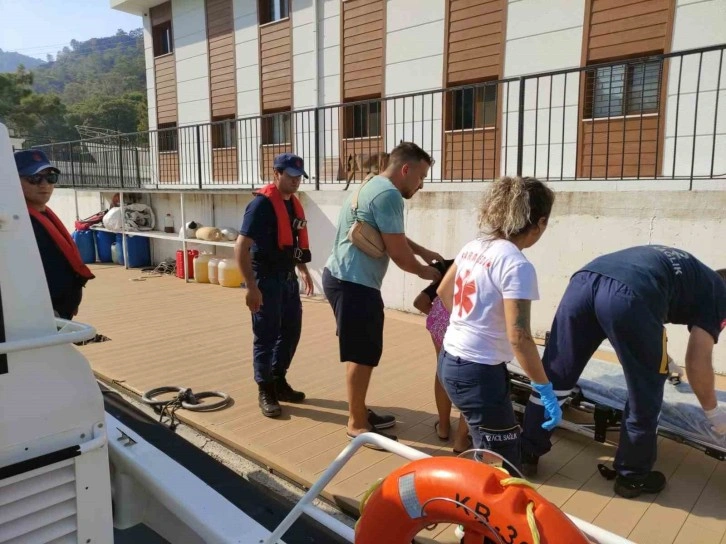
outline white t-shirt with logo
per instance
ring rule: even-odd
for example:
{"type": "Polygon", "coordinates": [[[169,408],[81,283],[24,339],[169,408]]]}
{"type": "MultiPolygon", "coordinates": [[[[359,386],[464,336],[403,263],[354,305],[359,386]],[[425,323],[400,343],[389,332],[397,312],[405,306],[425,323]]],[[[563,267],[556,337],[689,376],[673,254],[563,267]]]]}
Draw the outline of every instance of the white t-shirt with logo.
{"type": "Polygon", "coordinates": [[[466,244],[455,259],[457,270],[455,281],[453,306],[449,325],[444,338],[443,347],[451,355],[470,361],[485,364],[500,364],[513,358],[512,346],[507,338],[503,299],[539,300],[539,295],[535,268],[514,244],[505,240],[494,240],[476,239],[466,244]]]}

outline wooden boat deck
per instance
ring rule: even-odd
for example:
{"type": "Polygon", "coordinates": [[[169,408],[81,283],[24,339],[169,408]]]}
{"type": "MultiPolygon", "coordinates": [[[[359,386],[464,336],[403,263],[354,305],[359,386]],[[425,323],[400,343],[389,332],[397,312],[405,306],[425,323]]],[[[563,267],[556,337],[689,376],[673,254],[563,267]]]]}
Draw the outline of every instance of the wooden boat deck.
{"type": "MultiPolygon", "coordinates": [[[[307,393],[307,401],[300,405],[284,405],[280,419],[264,419],[257,406],[256,386],[252,378],[250,317],[244,305],[244,291],[214,285],[189,283],[169,276],[155,277],[111,265],[94,265],[95,279],[88,284],[78,320],[91,324],[111,340],[81,347],[99,378],[138,394],[161,385],[190,386],[194,391],[223,390],[235,399],[232,407],[213,413],[176,412],[180,419],[244,455],[308,488],[348,442],[344,428],[347,419],[343,365],[339,364],[333,315],[326,301],[319,299],[304,300],[303,335],[289,375],[291,384],[307,393]]],[[[614,448],[559,429],[552,452],[540,461],[539,492],[565,511],[641,544],[726,544],[726,462],[719,462],[694,449],[661,438],[657,468],[669,477],[669,486],[660,494],[629,501],[613,495],[612,484],[598,475],[596,463],[612,461],[614,448]]],[[[394,430],[402,442],[432,455],[450,455],[452,444],[441,444],[434,431],[435,411],[433,384],[435,368],[434,350],[421,317],[389,310],[386,319],[383,362],[374,373],[368,398],[371,408],[396,415],[398,423],[394,430]]],[[[354,513],[361,496],[374,481],[406,462],[390,453],[364,449],[358,452],[325,491],[325,497],[354,513]]],[[[456,543],[452,526],[439,526],[422,536],[425,542],[456,543]]]]}

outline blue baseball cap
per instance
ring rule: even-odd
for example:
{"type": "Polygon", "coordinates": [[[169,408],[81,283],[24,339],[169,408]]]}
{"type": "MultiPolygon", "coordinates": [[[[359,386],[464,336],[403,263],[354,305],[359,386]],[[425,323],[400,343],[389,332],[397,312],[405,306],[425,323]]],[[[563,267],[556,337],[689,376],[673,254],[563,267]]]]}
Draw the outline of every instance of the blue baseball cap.
{"type": "Polygon", "coordinates": [[[305,177],[306,179],[310,178],[304,169],[304,162],[302,158],[292,153],[283,153],[278,155],[274,159],[273,168],[276,170],[282,170],[289,175],[294,177],[301,176],[305,177]]]}
{"type": "Polygon", "coordinates": [[[19,176],[31,176],[49,168],[60,175],[60,170],[51,164],[45,153],[41,150],[37,149],[31,149],[14,152],[14,156],[19,176]]]}

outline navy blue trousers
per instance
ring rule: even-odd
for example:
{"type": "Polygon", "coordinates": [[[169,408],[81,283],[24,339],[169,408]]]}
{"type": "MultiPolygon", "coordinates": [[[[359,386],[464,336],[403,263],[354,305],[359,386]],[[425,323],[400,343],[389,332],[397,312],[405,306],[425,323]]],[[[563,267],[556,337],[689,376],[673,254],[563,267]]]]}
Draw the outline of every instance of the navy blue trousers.
{"type": "Polygon", "coordinates": [[[520,450],[520,428],[516,419],[510,395],[510,378],[505,363],[490,365],[468,361],[452,355],[441,349],[438,361],[437,376],[452,402],[464,416],[469,428],[474,448],[490,450],[502,456],[513,466],[519,469],[521,465],[520,450]]]}
{"type": "MultiPolygon", "coordinates": [[[[667,357],[664,319],[653,312],[646,301],[621,282],[590,272],[579,272],[572,277],[557,310],[543,358],[545,371],[562,403],[577,382],[586,364],[605,338],[610,341],[622,366],[628,390],[628,400],[625,405],[619,443],[613,467],[622,475],[635,478],[645,477],[652,469],[657,456],[656,433],[667,373],[667,357]]],[[[551,449],[551,433],[540,427],[545,418],[543,406],[536,395],[532,395],[526,407],[522,440],[523,452],[540,456],[551,449]]]]}
{"type": "Polygon", "coordinates": [[[294,273],[271,275],[257,278],[257,283],[262,295],[262,305],[259,312],[252,314],[252,324],[254,336],[253,351],[254,378],[257,383],[269,383],[276,377],[284,377],[292,361],[300,338],[302,319],[302,306],[300,298],[298,279],[294,273]]]}

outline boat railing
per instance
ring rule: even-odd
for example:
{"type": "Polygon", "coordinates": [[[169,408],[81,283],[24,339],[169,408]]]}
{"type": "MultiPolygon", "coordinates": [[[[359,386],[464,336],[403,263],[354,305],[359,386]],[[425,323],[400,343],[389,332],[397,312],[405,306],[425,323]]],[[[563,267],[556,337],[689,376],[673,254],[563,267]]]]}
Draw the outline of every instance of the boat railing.
{"type": "MultiPolygon", "coordinates": [[[[283,536],[301,515],[306,514],[328,529],[352,543],[355,539],[355,530],[314,505],[314,500],[320,495],[323,490],[360,448],[368,444],[397,455],[405,459],[412,461],[430,457],[431,456],[413,448],[373,433],[363,433],[357,437],[341,452],[304,496],[297,503],[290,512],[263,544],[279,544],[283,536]]],[[[574,524],[589,538],[599,544],[634,544],[633,542],[589,523],[574,516],[567,514],[574,524]]]]}
{"type": "Polygon", "coordinates": [[[0,354],[5,354],[66,344],[70,344],[85,341],[94,338],[96,334],[96,329],[89,325],[58,318],[55,318],[57,333],[27,338],[0,342],[0,354]]]}

